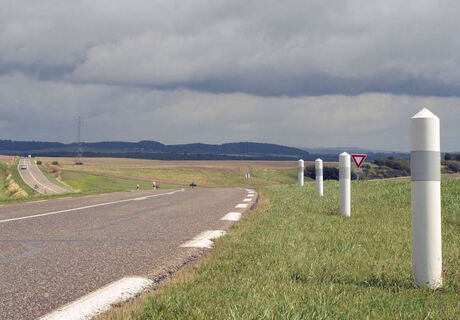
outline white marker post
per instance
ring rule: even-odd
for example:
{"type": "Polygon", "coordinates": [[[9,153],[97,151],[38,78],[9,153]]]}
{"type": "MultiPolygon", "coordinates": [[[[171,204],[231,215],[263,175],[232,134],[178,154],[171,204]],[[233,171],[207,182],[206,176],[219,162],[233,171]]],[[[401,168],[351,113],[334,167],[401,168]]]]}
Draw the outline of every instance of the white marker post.
{"type": "Polygon", "coordinates": [[[316,188],[316,192],[318,196],[323,196],[323,161],[319,158],[315,160],[315,172],[316,188]]]}
{"type": "Polygon", "coordinates": [[[304,160],[300,159],[299,161],[298,159],[298,182],[299,186],[303,186],[304,184],[304,160]]]}
{"type": "Polygon", "coordinates": [[[350,186],[351,176],[350,159],[350,155],[345,152],[339,155],[339,174],[340,196],[340,203],[339,205],[340,215],[346,216],[350,216],[350,186]]]}
{"type": "Polygon", "coordinates": [[[251,178],[249,171],[245,174],[245,178],[246,177],[248,184],[249,187],[250,185],[250,176],[251,178]]]}
{"type": "Polygon", "coordinates": [[[441,179],[440,170],[440,119],[425,108],[411,118],[411,180],[412,208],[412,269],[416,284],[420,286],[425,286],[431,289],[439,288],[442,284],[442,256],[441,233],[441,198],[440,183],[441,179]]]}

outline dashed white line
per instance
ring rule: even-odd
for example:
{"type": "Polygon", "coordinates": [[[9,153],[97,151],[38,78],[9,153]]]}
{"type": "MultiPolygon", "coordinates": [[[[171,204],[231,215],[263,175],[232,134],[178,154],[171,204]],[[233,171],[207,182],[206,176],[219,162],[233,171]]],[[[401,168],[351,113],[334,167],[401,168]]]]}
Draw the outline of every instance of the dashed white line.
{"type": "Polygon", "coordinates": [[[98,314],[108,311],[114,303],[125,301],[136,296],[140,292],[153,285],[153,281],[145,278],[132,277],[130,278],[123,278],[111,284],[85,296],[55,311],[40,318],[42,320],[67,320],[88,319],[92,319],[98,314]]]}
{"type": "Polygon", "coordinates": [[[195,237],[191,240],[181,245],[181,247],[185,247],[204,248],[212,248],[213,244],[211,240],[219,237],[225,234],[225,231],[221,230],[215,230],[211,231],[205,231],[201,233],[195,237]]]}
{"type": "Polygon", "coordinates": [[[249,198],[245,198],[244,200],[243,198],[243,202],[249,202],[253,200],[249,198]]]}
{"type": "Polygon", "coordinates": [[[241,213],[239,212],[229,212],[222,218],[219,220],[230,221],[239,221],[241,218],[241,213]]]}
{"type": "Polygon", "coordinates": [[[157,194],[138,198],[134,198],[130,199],[120,200],[97,204],[74,208],[62,210],[51,212],[43,213],[34,215],[15,218],[6,219],[4,220],[0,220],[0,223],[22,220],[39,217],[59,214],[64,213],[92,208],[114,204],[132,201],[144,200],[150,198],[162,196],[167,195],[171,195],[176,193],[185,191],[185,189],[182,189],[170,192],[161,194],[157,194]]]}
{"type": "Polygon", "coordinates": [[[248,194],[247,197],[254,197],[254,194],[248,194]]]}
{"type": "Polygon", "coordinates": [[[234,207],[236,208],[247,208],[248,206],[248,204],[239,204],[234,207]]]}

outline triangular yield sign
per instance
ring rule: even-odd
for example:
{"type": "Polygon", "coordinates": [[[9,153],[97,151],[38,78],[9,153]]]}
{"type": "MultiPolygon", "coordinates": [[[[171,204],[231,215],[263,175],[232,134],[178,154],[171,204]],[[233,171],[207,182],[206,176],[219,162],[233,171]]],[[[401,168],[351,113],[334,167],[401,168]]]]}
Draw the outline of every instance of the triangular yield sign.
{"type": "Polygon", "coordinates": [[[359,168],[360,168],[364,161],[367,157],[367,155],[365,154],[352,154],[353,161],[354,161],[358,169],[359,168]]]}

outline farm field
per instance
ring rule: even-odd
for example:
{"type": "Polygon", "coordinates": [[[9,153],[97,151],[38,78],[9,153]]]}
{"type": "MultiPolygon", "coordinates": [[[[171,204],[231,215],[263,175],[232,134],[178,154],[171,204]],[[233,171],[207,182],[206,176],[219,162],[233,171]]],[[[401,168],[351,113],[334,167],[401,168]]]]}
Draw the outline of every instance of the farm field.
{"type": "Polygon", "coordinates": [[[442,182],[442,207],[443,253],[444,287],[435,291],[417,288],[412,279],[411,268],[411,224],[410,181],[352,181],[352,216],[348,218],[338,216],[338,181],[325,181],[324,198],[315,197],[315,183],[309,181],[303,188],[293,185],[271,186],[260,189],[259,209],[249,213],[224,236],[216,241],[216,248],[199,263],[184,270],[135,302],[123,305],[109,315],[105,315],[105,319],[359,319],[457,319],[460,309],[460,186],[460,179],[447,179],[442,182]]]}
{"type": "Polygon", "coordinates": [[[77,172],[123,179],[137,179],[143,181],[149,181],[156,180],[162,184],[183,186],[187,186],[194,181],[198,186],[205,187],[228,186],[247,186],[247,181],[244,176],[247,171],[251,172],[251,187],[260,187],[277,184],[286,184],[297,183],[297,161],[291,161],[287,162],[283,161],[168,161],[110,158],[83,158],[84,165],[74,165],[74,158],[37,158],[48,164],[57,160],[63,172],[77,172]]]}

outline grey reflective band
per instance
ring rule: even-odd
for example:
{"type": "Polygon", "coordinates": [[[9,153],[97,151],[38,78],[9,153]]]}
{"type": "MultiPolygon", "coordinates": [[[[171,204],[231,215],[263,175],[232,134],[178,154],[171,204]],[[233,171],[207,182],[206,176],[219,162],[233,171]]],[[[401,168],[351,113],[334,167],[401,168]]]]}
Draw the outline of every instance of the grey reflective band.
{"type": "Polygon", "coordinates": [[[441,157],[440,152],[436,151],[411,151],[411,181],[441,181],[441,171],[440,167],[441,157]]]}
{"type": "Polygon", "coordinates": [[[342,167],[341,169],[340,167],[339,174],[339,179],[351,179],[351,174],[350,167],[342,167]]]}
{"type": "Polygon", "coordinates": [[[315,173],[317,177],[318,176],[319,178],[319,176],[323,176],[323,170],[321,169],[316,169],[315,173]]]}

